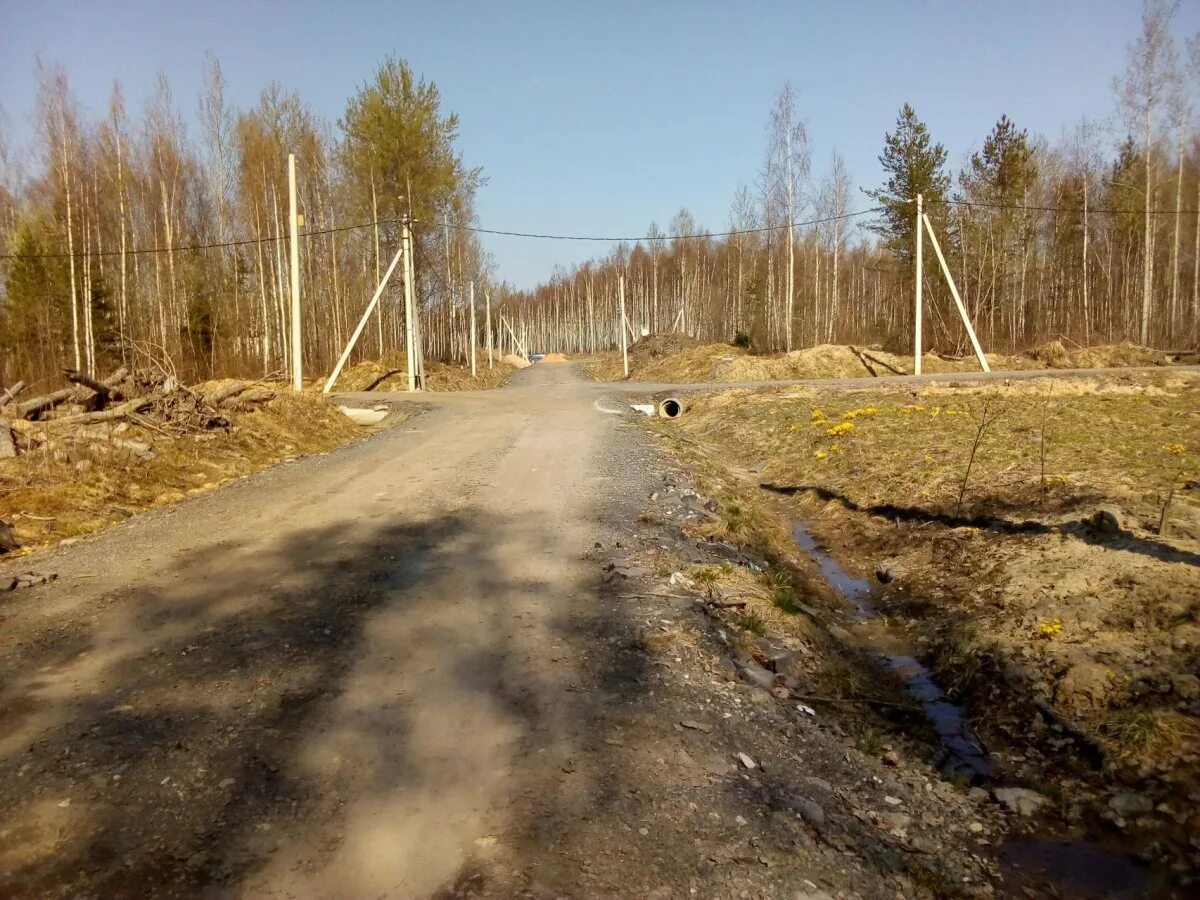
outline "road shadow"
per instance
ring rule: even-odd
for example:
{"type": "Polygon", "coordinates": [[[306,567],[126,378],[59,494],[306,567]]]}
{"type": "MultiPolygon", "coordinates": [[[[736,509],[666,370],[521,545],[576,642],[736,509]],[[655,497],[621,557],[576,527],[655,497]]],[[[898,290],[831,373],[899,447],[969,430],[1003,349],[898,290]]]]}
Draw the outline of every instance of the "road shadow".
{"type": "MultiPolygon", "coordinates": [[[[922,524],[935,523],[951,528],[972,527],[980,530],[1006,534],[1057,534],[1076,539],[1088,544],[1146,556],[1160,561],[1200,566],[1200,554],[1172,546],[1165,542],[1136,535],[1126,529],[1101,530],[1086,518],[1067,522],[1045,522],[1034,519],[1010,519],[997,514],[955,515],[923,507],[892,504],[861,504],[841,492],[820,485],[780,485],[762,482],[759,487],[770,492],[786,496],[809,494],[825,502],[835,502],[850,511],[883,517],[888,519],[922,524]]],[[[986,497],[976,502],[999,509],[1003,501],[986,497]]]]}
{"type": "MultiPolygon", "coordinates": [[[[0,755],[0,785],[5,786],[0,828],[9,850],[0,852],[0,897],[242,895],[278,859],[297,851],[298,885],[356,836],[319,825],[336,822],[354,795],[388,797],[427,790],[434,801],[481,774],[444,772],[430,785],[429,738],[416,732],[428,710],[421,700],[430,659],[438,660],[433,689],[502,726],[517,757],[536,752],[562,733],[603,752],[604,742],[591,731],[604,712],[597,704],[619,704],[640,686],[645,658],[633,652],[622,617],[603,607],[579,619],[537,579],[516,576],[488,535],[527,527],[532,542],[543,528],[473,509],[412,522],[361,526],[349,540],[342,526],[310,528],[273,545],[225,543],[196,550],[178,568],[102,602],[102,613],[51,630],[22,649],[19,671],[8,667],[0,697],[6,752],[0,755]],[[527,611],[509,605],[514,594],[564,605],[532,643],[515,624],[527,611]],[[529,660],[543,641],[564,644],[561,672],[546,672],[529,660]],[[454,578],[466,601],[444,611],[438,593],[421,587],[437,577],[454,578]],[[376,670],[362,663],[383,645],[390,668],[376,670]],[[583,647],[590,657],[585,671],[572,664],[583,647]],[[468,613],[476,616],[472,627],[454,620],[468,613]],[[562,704],[563,679],[568,690],[575,702],[562,704]],[[402,671],[404,683],[387,680],[402,671]]],[[[505,793],[540,792],[537,819],[496,824],[532,835],[531,846],[570,826],[579,804],[562,809],[547,784],[525,785],[519,773],[504,782],[505,793]]],[[[620,786],[588,784],[588,802],[603,805],[620,786]]],[[[479,738],[468,730],[442,736],[448,751],[479,738]]]]}

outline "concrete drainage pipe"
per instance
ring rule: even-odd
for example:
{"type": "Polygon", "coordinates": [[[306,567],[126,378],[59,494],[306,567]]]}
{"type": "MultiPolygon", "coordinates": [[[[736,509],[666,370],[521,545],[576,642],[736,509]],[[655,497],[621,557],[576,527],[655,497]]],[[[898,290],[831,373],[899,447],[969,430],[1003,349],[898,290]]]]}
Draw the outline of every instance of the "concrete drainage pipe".
{"type": "Polygon", "coordinates": [[[667,398],[660,402],[658,406],[658,413],[659,417],[667,419],[673,419],[679,417],[683,411],[683,407],[681,402],[674,398],[667,398]]]}

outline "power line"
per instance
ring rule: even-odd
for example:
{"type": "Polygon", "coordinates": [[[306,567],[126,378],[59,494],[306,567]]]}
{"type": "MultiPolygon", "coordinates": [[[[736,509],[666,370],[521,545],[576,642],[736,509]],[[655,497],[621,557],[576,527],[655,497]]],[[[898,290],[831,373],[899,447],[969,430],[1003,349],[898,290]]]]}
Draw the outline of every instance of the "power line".
{"type": "MultiPolygon", "coordinates": [[[[76,258],[89,257],[115,257],[124,255],[140,255],[160,253],[196,251],[281,242],[287,239],[284,234],[272,237],[252,238],[223,242],[184,245],[173,247],[151,247],[86,253],[78,250],[73,254],[76,258]]],[[[372,227],[373,223],[365,223],[301,232],[300,238],[313,237],[372,227]]],[[[69,253],[47,253],[23,255],[10,253],[0,254],[0,259],[68,259],[73,255],[69,253]]]]}
{"type": "MultiPolygon", "coordinates": [[[[673,236],[661,235],[655,236],[615,237],[547,234],[492,229],[449,223],[451,229],[475,233],[552,240],[604,242],[636,242],[662,240],[684,240],[726,237],[744,234],[754,234],[815,225],[851,218],[881,211],[882,206],[865,210],[801,222],[787,223],[758,228],[673,236]]],[[[127,255],[196,251],[274,243],[286,240],[286,236],[280,235],[274,237],[242,239],[233,241],[184,245],[173,247],[151,247],[88,253],[76,251],[74,257],[111,257],[127,255]]],[[[369,228],[375,225],[399,225],[401,220],[390,219],[378,221],[302,232],[300,236],[304,238],[369,228]]],[[[0,255],[0,260],[21,258],[30,259],[69,259],[73,254],[57,252],[26,255],[6,253],[0,255]]]]}
{"type": "Polygon", "coordinates": [[[1199,211],[1195,209],[1118,209],[1089,206],[1086,210],[1082,206],[1066,207],[995,203],[957,199],[945,199],[937,202],[952,205],[976,208],[1047,212],[1065,212],[1097,214],[1170,215],[1194,215],[1199,211]]]}
{"type": "Polygon", "coordinates": [[[727,237],[745,234],[755,234],[809,226],[847,219],[882,211],[884,207],[874,207],[859,211],[805,221],[788,223],[757,228],[683,235],[597,236],[550,234],[509,231],[463,225],[449,224],[449,228],[475,233],[550,240],[603,242],[632,242],[699,239],[727,237]]]}

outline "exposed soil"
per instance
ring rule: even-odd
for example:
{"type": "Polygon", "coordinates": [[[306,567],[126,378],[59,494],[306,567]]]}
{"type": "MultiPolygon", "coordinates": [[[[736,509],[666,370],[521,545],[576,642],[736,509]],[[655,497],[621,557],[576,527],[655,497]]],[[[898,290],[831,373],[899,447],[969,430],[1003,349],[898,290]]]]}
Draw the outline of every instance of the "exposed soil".
{"type": "Polygon", "coordinates": [[[903,647],[925,664],[950,699],[963,705],[1004,781],[1033,789],[1045,799],[1040,827],[1068,836],[1118,844],[1155,868],[1162,880],[1193,878],[1200,867],[1200,614],[1200,516],[1195,453],[1200,427],[1200,382],[1190,374],[1085,381],[1034,380],[1005,387],[722,394],[694,400],[682,420],[662,427],[694,455],[763,519],[755,525],[786,559],[792,521],[801,519],[818,541],[876,586],[872,601],[884,618],[869,621],[843,600],[842,624],[848,646],[903,647]],[[995,418],[983,432],[961,505],[958,495],[984,408],[995,418]],[[1165,533],[1158,525],[1169,493],[1165,533]]]}

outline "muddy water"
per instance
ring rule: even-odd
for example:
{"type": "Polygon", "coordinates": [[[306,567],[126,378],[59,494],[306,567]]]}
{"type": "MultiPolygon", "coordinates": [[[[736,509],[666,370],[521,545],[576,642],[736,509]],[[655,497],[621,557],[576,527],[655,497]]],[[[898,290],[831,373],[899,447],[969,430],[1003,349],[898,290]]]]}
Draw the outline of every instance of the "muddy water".
{"type": "MultiPolygon", "coordinates": [[[[872,602],[873,586],[867,581],[853,577],[818,544],[802,523],[796,522],[792,532],[795,543],[816,562],[824,579],[853,606],[858,625],[853,632],[861,647],[876,654],[884,665],[904,682],[906,693],[920,704],[923,712],[935,729],[946,754],[942,770],[975,782],[992,778],[996,774],[978,737],[966,722],[960,707],[949,701],[928,670],[911,653],[904,636],[889,628],[878,607],[872,602]]],[[[1003,844],[999,856],[1001,875],[1001,896],[1124,900],[1158,894],[1142,867],[1110,849],[1088,841],[1012,840],[1003,844]]]]}
{"type": "MultiPolygon", "coordinates": [[[[978,738],[965,720],[961,708],[947,699],[944,692],[935,682],[930,671],[907,651],[896,634],[890,631],[884,635],[874,634],[873,638],[882,637],[889,648],[886,652],[867,647],[878,654],[886,667],[900,678],[905,685],[905,692],[920,704],[924,714],[936,731],[946,755],[943,767],[948,773],[976,781],[992,776],[994,771],[978,738]]],[[[793,539],[817,564],[824,579],[853,605],[858,622],[879,624],[880,610],[871,602],[872,584],[852,576],[818,544],[802,523],[793,524],[793,539]]]]}

